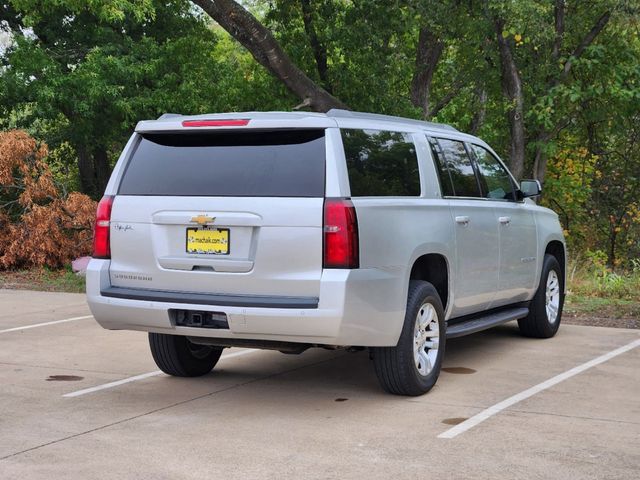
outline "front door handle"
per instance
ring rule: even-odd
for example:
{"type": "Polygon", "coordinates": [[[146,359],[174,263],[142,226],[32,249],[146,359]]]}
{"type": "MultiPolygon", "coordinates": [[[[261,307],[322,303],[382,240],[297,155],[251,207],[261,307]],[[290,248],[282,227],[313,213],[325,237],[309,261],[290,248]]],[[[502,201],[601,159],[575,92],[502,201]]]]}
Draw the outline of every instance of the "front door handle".
{"type": "Polygon", "coordinates": [[[498,221],[499,219],[500,224],[505,225],[509,225],[511,221],[511,217],[507,216],[501,216],[503,217],[499,217],[498,221]]]}
{"type": "Polygon", "coordinates": [[[455,219],[456,223],[466,226],[469,224],[470,220],[468,216],[456,216],[455,219]]]}

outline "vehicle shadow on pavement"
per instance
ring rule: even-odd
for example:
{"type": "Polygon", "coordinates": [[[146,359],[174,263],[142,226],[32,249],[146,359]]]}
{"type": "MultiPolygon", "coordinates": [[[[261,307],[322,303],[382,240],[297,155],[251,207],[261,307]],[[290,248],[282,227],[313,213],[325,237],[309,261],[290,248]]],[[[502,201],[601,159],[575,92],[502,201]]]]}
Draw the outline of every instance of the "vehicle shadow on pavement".
{"type": "MultiPolygon", "coordinates": [[[[168,382],[174,388],[187,388],[191,385],[198,384],[202,387],[220,386],[222,390],[240,388],[258,388],[261,383],[277,389],[270,394],[270,401],[274,402],[300,391],[312,391],[319,395],[339,399],[349,395],[397,398],[384,393],[378,384],[368,350],[352,353],[341,351],[328,351],[320,349],[311,349],[299,355],[286,355],[273,351],[261,351],[238,359],[226,362],[222,361],[211,374],[195,379],[163,378],[163,383],[168,382]]],[[[521,336],[516,324],[502,326],[473,335],[448,341],[443,366],[444,373],[474,373],[482,368],[483,361],[494,356],[505,349],[512,350],[518,346],[513,341],[531,342],[532,340],[521,336]]]]}

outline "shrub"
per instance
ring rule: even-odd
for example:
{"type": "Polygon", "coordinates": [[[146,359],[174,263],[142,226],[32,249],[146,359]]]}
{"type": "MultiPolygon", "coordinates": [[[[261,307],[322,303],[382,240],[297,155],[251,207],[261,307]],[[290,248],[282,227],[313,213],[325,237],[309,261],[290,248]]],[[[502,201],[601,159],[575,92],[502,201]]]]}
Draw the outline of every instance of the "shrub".
{"type": "Polygon", "coordinates": [[[92,231],[96,204],[87,196],[80,193],[60,194],[50,169],[44,160],[47,154],[47,147],[20,130],[0,132],[0,269],[11,269],[37,266],[60,267],[77,257],[90,254],[92,231]]]}
{"type": "Polygon", "coordinates": [[[570,267],[569,286],[570,292],[580,296],[595,297],[633,301],[640,301],[640,259],[634,259],[630,261],[632,268],[615,272],[606,264],[607,256],[604,252],[597,250],[595,251],[587,251],[585,255],[586,259],[582,261],[574,259],[570,267]]]}

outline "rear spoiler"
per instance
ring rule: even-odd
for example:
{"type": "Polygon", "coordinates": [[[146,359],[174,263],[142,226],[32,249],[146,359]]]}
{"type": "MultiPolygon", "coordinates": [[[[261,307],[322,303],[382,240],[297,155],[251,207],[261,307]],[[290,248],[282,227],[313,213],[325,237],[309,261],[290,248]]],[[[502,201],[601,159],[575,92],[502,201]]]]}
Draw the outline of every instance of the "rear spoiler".
{"type": "Polygon", "coordinates": [[[243,113],[217,114],[193,116],[184,116],[176,114],[164,114],[157,120],[150,120],[140,121],[137,125],[135,131],[139,133],[178,131],[200,131],[206,129],[231,129],[235,128],[268,130],[268,129],[291,128],[326,128],[337,127],[336,121],[323,114],[308,112],[245,112],[243,113]]]}

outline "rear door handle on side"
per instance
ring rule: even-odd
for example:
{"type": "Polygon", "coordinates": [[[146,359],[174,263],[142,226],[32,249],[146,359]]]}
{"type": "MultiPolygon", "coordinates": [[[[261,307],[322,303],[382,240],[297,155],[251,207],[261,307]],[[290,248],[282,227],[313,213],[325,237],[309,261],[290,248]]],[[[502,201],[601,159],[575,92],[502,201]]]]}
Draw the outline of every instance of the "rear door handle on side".
{"type": "Polygon", "coordinates": [[[499,223],[503,225],[509,225],[511,221],[511,217],[507,216],[502,216],[498,218],[499,223]]]}
{"type": "Polygon", "coordinates": [[[468,216],[456,216],[455,219],[456,223],[463,225],[461,226],[466,226],[469,224],[470,220],[468,216]]]}

